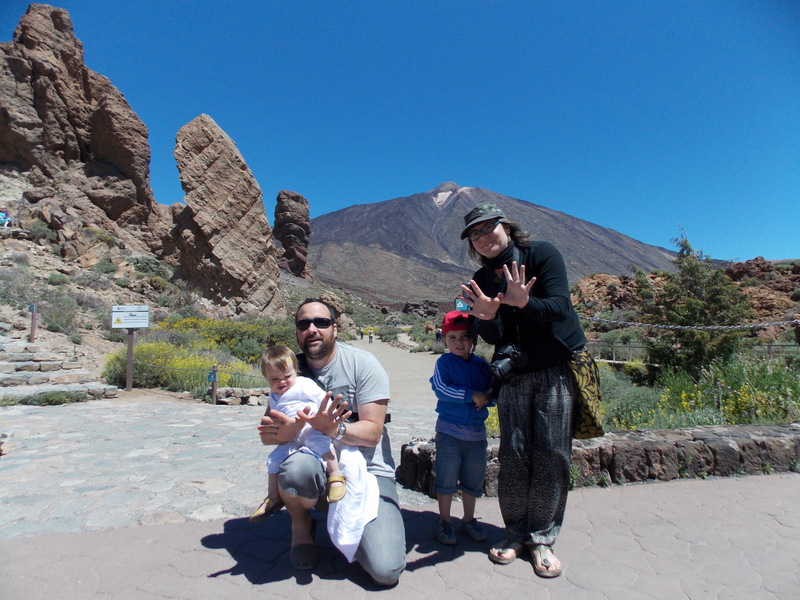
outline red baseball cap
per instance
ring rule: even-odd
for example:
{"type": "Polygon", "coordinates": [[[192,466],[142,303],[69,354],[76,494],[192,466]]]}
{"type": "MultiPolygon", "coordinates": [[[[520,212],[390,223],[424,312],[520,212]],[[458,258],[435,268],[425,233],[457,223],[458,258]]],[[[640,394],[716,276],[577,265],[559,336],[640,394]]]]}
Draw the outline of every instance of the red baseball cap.
{"type": "Polygon", "coordinates": [[[467,330],[468,328],[468,317],[462,312],[453,310],[447,313],[443,319],[442,328],[442,337],[446,336],[448,332],[452,331],[467,330]]]}

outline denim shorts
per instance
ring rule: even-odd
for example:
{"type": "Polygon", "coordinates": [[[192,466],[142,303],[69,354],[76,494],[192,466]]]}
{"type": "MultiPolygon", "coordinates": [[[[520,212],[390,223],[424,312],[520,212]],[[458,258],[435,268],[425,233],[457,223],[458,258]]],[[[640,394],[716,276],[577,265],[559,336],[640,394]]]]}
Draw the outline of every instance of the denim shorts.
{"type": "Polygon", "coordinates": [[[483,486],[487,464],[487,440],[467,441],[459,440],[449,435],[437,432],[435,438],[436,451],[434,488],[437,494],[454,494],[458,490],[477,498],[481,497],[483,493],[483,486]]]}

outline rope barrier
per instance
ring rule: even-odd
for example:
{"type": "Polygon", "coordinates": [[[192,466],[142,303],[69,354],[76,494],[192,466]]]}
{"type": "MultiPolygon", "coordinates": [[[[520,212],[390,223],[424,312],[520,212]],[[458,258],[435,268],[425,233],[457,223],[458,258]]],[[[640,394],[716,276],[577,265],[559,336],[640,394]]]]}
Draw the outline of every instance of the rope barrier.
{"type": "MultiPolygon", "coordinates": [[[[209,369],[186,368],[174,367],[163,365],[158,365],[142,362],[134,361],[135,366],[152,368],[157,369],[173,371],[180,371],[191,372],[206,375],[209,371],[209,369]]],[[[217,374],[225,374],[246,379],[250,379],[264,382],[263,387],[269,387],[263,376],[252,375],[218,369],[217,374]]]]}
{"type": "Polygon", "coordinates": [[[761,329],[776,326],[800,326],[800,320],[794,320],[777,322],[742,325],[710,326],[688,326],[674,325],[654,324],[624,321],[618,321],[596,317],[590,317],[578,316],[582,320],[615,325],[639,327],[652,329],[669,330],[706,330],[710,331],[733,330],[744,330],[761,329]]]}

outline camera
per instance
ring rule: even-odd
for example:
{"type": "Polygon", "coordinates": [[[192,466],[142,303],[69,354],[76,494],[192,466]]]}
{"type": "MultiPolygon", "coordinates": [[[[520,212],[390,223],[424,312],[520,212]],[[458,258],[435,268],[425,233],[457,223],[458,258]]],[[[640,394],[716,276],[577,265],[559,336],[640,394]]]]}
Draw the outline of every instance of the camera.
{"type": "MultiPolygon", "coordinates": [[[[465,300],[469,299],[466,292],[462,290],[459,296],[454,300],[455,310],[462,312],[468,312],[472,310],[472,307],[465,300]]],[[[466,282],[461,285],[471,288],[469,282],[466,282]]]]}
{"type": "Polygon", "coordinates": [[[518,348],[513,344],[509,343],[498,349],[491,364],[491,371],[493,376],[498,380],[504,380],[515,369],[523,369],[528,366],[529,359],[526,353],[518,348]]]}

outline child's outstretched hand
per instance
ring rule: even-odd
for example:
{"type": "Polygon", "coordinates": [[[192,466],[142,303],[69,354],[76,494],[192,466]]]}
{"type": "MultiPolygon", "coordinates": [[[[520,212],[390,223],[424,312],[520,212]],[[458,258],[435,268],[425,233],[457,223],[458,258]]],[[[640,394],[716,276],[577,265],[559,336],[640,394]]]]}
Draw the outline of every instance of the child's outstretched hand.
{"type": "Polygon", "coordinates": [[[485,406],[490,402],[492,390],[490,389],[485,392],[473,391],[472,397],[472,401],[479,410],[485,406]]]}

